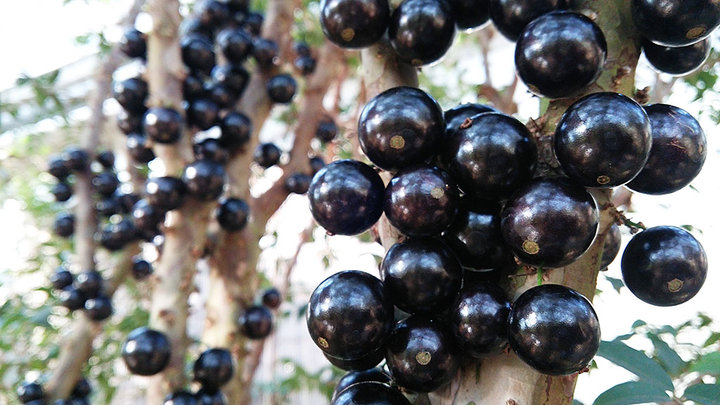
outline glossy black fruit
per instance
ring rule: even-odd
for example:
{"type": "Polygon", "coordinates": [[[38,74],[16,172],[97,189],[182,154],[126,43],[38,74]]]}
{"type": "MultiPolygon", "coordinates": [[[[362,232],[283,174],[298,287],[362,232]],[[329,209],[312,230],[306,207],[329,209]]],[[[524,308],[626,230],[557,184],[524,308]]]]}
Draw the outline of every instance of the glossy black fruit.
{"type": "Polygon", "coordinates": [[[233,91],[222,83],[212,81],[207,85],[206,90],[209,97],[220,109],[231,109],[238,100],[238,94],[233,91]]]}
{"type": "Polygon", "coordinates": [[[599,75],[606,58],[607,46],[603,33],[594,22],[580,13],[560,11],[556,11],[544,15],[536,19],[526,26],[517,41],[515,53],[515,63],[518,75],[533,93],[550,98],[559,98],[572,96],[578,93],[594,82],[599,75]]]}
{"type": "Polygon", "coordinates": [[[229,153],[226,148],[222,146],[217,138],[205,138],[193,144],[193,154],[196,160],[210,160],[218,163],[222,165],[226,163],[229,157],[229,153]]]}
{"type": "Polygon", "coordinates": [[[125,55],[131,58],[145,58],[147,49],[147,39],[146,35],[133,27],[132,27],[125,30],[119,42],[119,48],[125,55]]]}
{"type": "Polygon", "coordinates": [[[226,400],[225,396],[222,391],[216,390],[209,390],[202,388],[196,392],[196,396],[198,405],[226,405],[226,400]]]}
{"type": "Polygon", "coordinates": [[[131,113],[128,112],[123,109],[117,115],[116,119],[118,128],[125,134],[128,135],[132,133],[142,133],[142,125],[144,116],[144,112],[139,114],[131,113]]]}
{"type": "Polygon", "coordinates": [[[167,144],[174,143],[178,141],[182,135],[183,119],[180,113],[176,109],[161,107],[153,107],[147,111],[143,119],[143,128],[146,135],[155,142],[167,144]]]}
{"type": "Polygon", "coordinates": [[[643,108],[630,98],[616,93],[605,92],[591,94],[582,98],[571,105],[563,115],[555,131],[554,150],[564,172],[575,181],[587,187],[610,188],[625,184],[631,180],[640,172],[648,158],[652,142],[650,121],[643,108]]]}
{"type": "Polygon", "coordinates": [[[98,163],[100,163],[103,168],[108,169],[113,169],[115,162],[115,156],[112,151],[106,150],[107,151],[102,151],[96,154],[95,159],[98,163]]]}
{"type": "Polygon", "coordinates": [[[77,289],[81,292],[88,298],[94,298],[100,295],[103,290],[103,278],[101,274],[94,270],[87,270],[78,274],[75,281],[74,286],[77,289]]]}
{"type": "Polygon", "coordinates": [[[711,50],[711,42],[709,37],[690,45],[679,47],[667,47],[655,44],[645,39],[642,45],[644,54],[652,66],[660,72],[681,76],[692,73],[699,69],[707,59],[711,50]]]}
{"type": "Polygon", "coordinates": [[[57,235],[61,237],[70,237],[74,233],[75,225],[75,216],[70,213],[59,213],[55,218],[53,225],[53,232],[57,235]]]}
{"type": "Polygon", "coordinates": [[[56,201],[63,202],[69,200],[73,193],[73,190],[71,185],[63,181],[60,181],[52,187],[50,191],[53,195],[56,201]]]}
{"type": "Polygon", "coordinates": [[[601,261],[600,268],[603,269],[607,268],[614,260],[619,252],[621,245],[621,234],[620,229],[617,223],[613,223],[606,235],[604,243],[601,261]]]}
{"type": "Polygon", "coordinates": [[[683,109],[674,106],[663,104],[654,104],[643,107],[648,115],[651,125],[652,145],[648,159],[639,174],[628,183],[627,187],[637,192],[649,194],[666,194],[679,190],[689,184],[700,172],[704,164],[707,152],[707,142],[703,129],[695,118],[683,109]]]}
{"type": "Polygon", "coordinates": [[[490,16],[489,14],[490,0],[447,0],[451,8],[452,15],[455,20],[457,28],[465,30],[480,27],[488,21],[490,16]]]}
{"type": "Polygon", "coordinates": [[[212,69],[215,65],[215,56],[213,43],[206,36],[195,34],[191,34],[182,38],[180,43],[183,63],[194,73],[209,75],[212,69]]]}
{"type": "Polygon", "coordinates": [[[374,381],[363,381],[350,386],[336,396],[330,405],[409,405],[411,404],[403,394],[398,389],[394,388],[387,384],[374,381]]]}
{"type": "Polygon", "coordinates": [[[182,180],[189,195],[195,198],[207,201],[217,199],[222,193],[224,188],[226,175],[225,169],[220,163],[210,160],[198,160],[185,167],[182,176],[182,180]]]}
{"type": "Polygon", "coordinates": [[[73,283],[74,277],[72,273],[63,267],[58,267],[54,273],[50,276],[49,280],[53,288],[57,290],[62,290],[69,286],[73,283]]]}
{"type": "Polygon", "coordinates": [[[329,277],[319,284],[311,295],[306,314],[308,330],[315,344],[326,354],[343,359],[357,359],[368,355],[382,347],[393,323],[393,306],[383,289],[383,283],[372,275],[359,271],[350,270],[337,273],[329,277]]]}
{"type": "Polygon", "coordinates": [[[548,267],[561,267],[574,261],[588,249],[596,235],[599,224],[599,213],[595,200],[583,187],[571,183],[565,179],[537,179],[518,191],[507,203],[501,214],[501,233],[507,245],[519,259],[530,265],[548,267]]]}
{"type": "Polygon", "coordinates": [[[95,203],[95,209],[98,215],[107,218],[109,218],[114,215],[122,213],[122,208],[120,200],[113,195],[113,196],[106,198],[100,200],[95,203]]]}
{"type": "Polygon", "coordinates": [[[720,24],[720,3],[713,0],[632,0],[631,5],[632,19],[638,31],[646,38],[656,43],[666,46],[687,46],[708,37],[720,24]]]}
{"type": "Polygon", "coordinates": [[[163,370],[169,362],[171,349],[170,342],[166,336],[161,332],[144,327],[140,327],[132,331],[128,336],[122,347],[121,351],[122,357],[129,371],[133,374],[145,376],[153,375],[163,370]]]}
{"type": "Polygon", "coordinates": [[[454,136],[448,138],[444,147],[444,162],[448,171],[466,194],[486,198],[505,198],[518,188],[531,180],[537,163],[537,148],[530,132],[521,122],[510,116],[499,113],[482,113],[471,118],[471,123],[464,128],[457,131],[454,136]]]}
{"type": "Polygon", "coordinates": [[[214,28],[218,26],[222,26],[230,17],[230,11],[226,2],[217,0],[203,0],[205,1],[197,2],[193,11],[194,15],[199,20],[201,24],[211,28],[214,28]]]}
{"type": "Polygon", "coordinates": [[[318,156],[314,156],[310,158],[309,157],[311,171],[313,176],[321,169],[325,166],[325,163],[322,157],[318,156]]]}
{"type": "Polygon", "coordinates": [[[459,197],[455,183],[448,173],[436,167],[418,166],[406,169],[398,173],[389,183],[385,191],[384,202],[384,211],[390,223],[404,234],[410,236],[427,236],[438,235],[448,227],[454,219],[457,211],[459,197]]]}
{"type": "Polygon", "coordinates": [[[204,98],[208,97],[207,90],[205,87],[205,81],[201,77],[192,74],[188,74],[183,81],[183,85],[182,89],[183,93],[183,99],[187,101],[193,101],[197,99],[204,98]]]}
{"type": "Polygon", "coordinates": [[[238,64],[245,61],[252,51],[253,47],[253,40],[251,35],[245,30],[236,28],[228,28],[221,31],[218,35],[216,41],[226,59],[232,63],[238,64]]]}
{"type": "Polygon", "coordinates": [[[63,152],[62,156],[67,166],[71,171],[81,173],[85,172],[89,169],[90,159],[89,153],[85,150],[79,147],[67,147],[63,152]]]}
{"type": "Polygon", "coordinates": [[[287,177],[285,181],[285,187],[288,192],[293,193],[300,194],[304,194],[308,191],[310,184],[312,180],[312,177],[304,173],[300,173],[296,172],[287,177]]]}
{"type": "Polygon", "coordinates": [[[280,293],[277,289],[273,287],[274,288],[269,288],[263,292],[262,299],[262,304],[271,309],[278,309],[282,301],[282,298],[280,293]]]}
{"type": "Polygon", "coordinates": [[[396,383],[400,386],[418,392],[427,392],[434,391],[454,377],[460,362],[455,343],[447,331],[445,324],[422,317],[412,316],[395,325],[387,340],[386,347],[386,353],[387,365],[396,383]]]}
{"type": "Polygon", "coordinates": [[[546,13],[565,8],[566,4],[566,0],[489,0],[490,17],[499,32],[512,41],[516,41],[525,27],[532,21],[546,13]]]}
{"type": "MultiPolygon", "coordinates": [[[[460,104],[444,112],[445,128],[445,138],[452,138],[456,132],[460,130],[461,126],[470,118],[481,113],[490,112],[500,112],[492,107],[486,105],[474,103],[466,103],[464,104],[460,104]]],[[[466,125],[470,124],[469,120],[466,125]]]]}
{"type": "Polygon", "coordinates": [[[321,4],[320,23],[324,34],[329,40],[341,47],[348,48],[362,48],[372,45],[380,39],[387,28],[390,16],[390,8],[387,0],[323,0],[321,4]]]}
{"type": "Polygon", "coordinates": [[[220,124],[221,130],[221,134],[218,141],[227,149],[232,150],[245,146],[250,140],[252,133],[252,125],[251,121],[246,115],[239,112],[229,111],[222,119],[220,124]]]}
{"type": "Polygon", "coordinates": [[[142,280],[150,276],[153,272],[153,267],[151,263],[145,260],[140,257],[136,256],[132,258],[132,265],[131,269],[132,273],[134,279],[138,280],[142,280]]]}
{"type": "Polygon", "coordinates": [[[358,140],[363,151],[373,163],[384,169],[393,171],[413,164],[422,162],[436,151],[436,144],[443,134],[445,126],[442,110],[439,105],[430,95],[419,89],[411,87],[396,87],[382,92],[367,103],[363,109],[358,122],[358,140]]]}
{"type": "Polygon", "coordinates": [[[130,218],[124,218],[119,221],[109,223],[103,227],[100,233],[99,242],[101,246],[111,251],[116,251],[121,249],[136,238],[137,232],[133,222],[130,218]]]}
{"type": "Polygon", "coordinates": [[[318,121],[315,133],[315,137],[319,139],[320,141],[325,143],[333,141],[338,133],[338,129],[337,125],[331,117],[327,116],[318,121]]]}
{"type": "Polygon", "coordinates": [[[372,381],[387,384],[391,382],[391,377],[383,370],[379,368],[371,368],[371,369],[360,371],[352,371],[345,374],[338,380],[333,393],[333,399],[337,397],[337,395],[353,384],[372,381]]]}
{"type": "Polygon", "coordinates": [[[695,296],[702,286],[705,280],[708,266],[706,253],[702,245],[688,232],[680,228],[669,226],[658,226],[646,230],[634,236],[627,245],[623,254],[621,264],[624,283],[636,297],[649,304],[659,306],[671,306],[683,303],[695,296]]]}
{"type": "Polygon", "coordinates": [[[129,112],[136,113],[141,113],[145,111],[145,101],[148,95],[148,84],[141,78],[135,77],[113,83],[112,95],[120,105],[129,112]]]}
{"type": "Polygon", "coordinates": [[[129,134],[126,140],[126,145],[128,153],[135,162],[145,164],[149,162],[155,158],[155,154],[149,144],[148,140],[145,136],[134,133],[133,134],[129,134]]]}
{"type": "Polygon", "coordinates": [[[176,177],[168,176],[151,178],[146,181],[145,186],[145,198],[150,205],[162,211],[168,211],[179,208],[183,202],[187,192],[185,184],[182,180],[176,177]]]}
{"type": "Polygon", "coordinates": [[[539,372],[550,375],[568,375],[584,369],[590,362],[599,348],[600,340],[600,328],[597,316],[590,302],[580,293],[562,285],[545,284],[530,289],[517,298],[510,313],[508,328],[509,343],[519,358],[539,372]]]}
{"type": "Polygon", "coordinates": [[[294,59],[293,64],[294,68],[303,76],[309,76],[316,70],[317,62],[315,58],[311,56],[301,56],[294,59]]]}
{"type": "Polygon", "coordinates": [[[293,43],[293,50],[297,55],[298,56],[312,56],[312,50],[309,44],[303,41],[298,41],[293,43]]]}
{"type": "Polygon", "coordinates": [[[31,401],[40,400],[44,400],[44,394],[42,386],[36,382],[24,382],[16,389],[16,393],[18,400],[24,404],[31,401]]]}
{"type": "Polygon", "coordinates": [[[270,39],[262,38],[254,38],[253,43],[252,56],[261,68],[267,69],[275,65],[279,52],[279,48],[276,42],[270,39]]]}
{"type": "Polygon", "coordinates": [[[111,300],[105,296],[101,296],[94,298],[90,298],[86,300],[84,305],[85,313],[91,320],[96,321],[101,321],[106,319],[110,317],[113,312],[113,308],[111,300]]]}
{"type": "Polygon", "coordinates": [[[268,96],[272,102],[286,104],[291,102],[297,90],[297,83],[291,75],[287,74],[279,74],[270,78],[267,83],[266,88],[268,96]]]}
{"type": "Polygon", "coordinates": [[[254,153],[253,158],[254,162],[260,166],[264,168],[268,168],[277,164],[281,158],[282,152],[274,143],[260,143],[257,147],[254,153]]]}
{"type": "Polygon", "coordinates": [[[82,377],[74,386],[71,392],[71,396],[79,398],[85,398],[90,395],[92,391],[92,387],[90,383],[86,378],[82,377]]]}
{"type": "Polygon", "coordinates": [[[228,199],[221,200],[215,213],[215,217],[219,224],[224,230],[232,232],[241,230],[246,226],[248,219],[250,207],[244,200],[237,198],[226,198],[228,199]]]}
{"type": "Polygon", "coordinates": [[[336,367],[346,371],[363,371],[377,366],[385,357],[384,349],[382,346],[374,351],[359,358],[353,359],[348,359],[331,356],[324,352],[323,353],[324,357],[333,365],[336,367]]]}
{"type": "Polygon", "coordinates": [[[106,170],[99,173],[95,174],[91,180],[91,184],[94,191],[103,196],[108,197],[112,195],[120,184],[120,182],[115,172],[110,170],[106,170]]]}
{"type": "Polygon", "coordinates": [[[209,129],[217,123],[220,110],[218,106],[211,100],[203,98],[199,98],[189,103],[186,110],[188,124],[197,128],[202,131],[209,129]]]}
{"type": "Polygon", "coordinates": [[[62,181],[66,179],[70,174],[70,169],[67,164],[63,156],[51,156],[48,162],[48,172],[59,180],[62,181]]]}
{"type": "Polygon", "coordinates": [[[71,311],[74,311],[79,309],[84,308],[84,304],[87,298],[85,296],[82,292],[71,286],[58,293],[58,301],[60,305],[66,308],[71,311]]]}
{"type": "Polygon", "coordinates": [[[147,199],[140,199],[133,207],[131,213],[135,228],[139,230],[149,231],[156,230],[160,224],[164,221],[165,215],[165,210],[152,205],[151,205],[147,199]]]}
{"type": "Polygon", "coordinates": [[[224,64],[226,65],[216,66],[212,71],[212,78],[215,82],[223,85],[236,95],[238,97],[242,95],[249,81],[250,76],[248,71],[241,65],[224,64]]]}
{"type": "Polygon", "coordinates": [[[262,305],[256,305],[246,308],[245,310],[240,316],[238,320],[239,327],[242,334],[250,339],[263,339],[271,333],[273,328],[273,319],[271,311],[266,307],[262,305]]]}
{"type": "Polygon", "coordinates": [[[511,308],[510,300],[505,293],[497,284],[488,282],[466,284],[457,296],[449,309],[449,325],[450,331],[462,353],[477,358],[481,358],[501,351],[507,343],[507,323],[511,308]]]}
{"type": "Polygon", "coordinates": [[[384,192],[384,185],[379,175],[369,166],[361,162],[352,160],[341,160],[326,165],[315,174],[308,190],[311,212],[316,221],[329,232],[333,234],[352,235],[360,233],[366,230],[376,222],[381,217],[384,192]]]}
{"type": "Polygon", "coordinates": [[[468,198],[462,198],[460,202],[457,214],[453,222],[443,233],[443,238],[457,256],[464,268],[477,271],[488,271],[502,266],[507,260],[510,254],[502,238],[500,227],[500,207],[496,203],[468,198]]]}
{"type": "Polygon", "coordinates": [[[247,15],[241,27],[256,37],[260,35],[263,23],[265,18],[263,14],[259,12],[255,11],[250,11],[247,15]]]}
{"type": "Polygon", "coordinates": [[[455,21],[451,7],[445,0],[404,0],[394,11],[391,17],[388,30],[391,45],[400,59],[407,63],[416,66],[424,65],[436,61],[442,57],[451,46],[455,35],[455,21]]]}
{"type": "Polygon", "coordinates": [[[411,314],[420,313],[429,314],[443,311],[457,294],[461,286],[463,274],[461,264],[453,252],[441,240],[432,238],[412,238],[395,244],[387,252],[381,264],[381,270],[383,274],[383,282],[386,294],[398,308],[411,314]]]}
{"type": "Polygon", "coordinates": [[[198,357],[193,366],[193,370],[194,380],[199,382],[204,389],[212,390],[216,390],[226,383],[232,378],[234,372],[233,357],[227,349],[213,348],[205,351],[198,357]]]}
{"type": "Polygon", "coordinates": [[[198,404],[196,395],[186,390],[180,390],[167,395],[164,400],[163,405],[196,405],[198,404]]]}

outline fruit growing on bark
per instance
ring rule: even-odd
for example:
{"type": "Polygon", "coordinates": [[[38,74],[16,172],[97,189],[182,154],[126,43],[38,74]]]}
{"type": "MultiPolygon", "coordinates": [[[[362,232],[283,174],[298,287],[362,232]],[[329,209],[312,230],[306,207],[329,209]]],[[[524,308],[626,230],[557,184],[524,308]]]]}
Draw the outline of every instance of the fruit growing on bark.
{"type": "Polygon", "coordinates": [[[341,47],[348,48],[361,48],[369,46],[378,41],[386,31],[390,16],[390,8],[387,0],[323,0],[321,4],[320,23],[324,35],[331,41],[341,47]]]}
{"type": "Polygon", "coordinates": [[[166,336],[161,332],[144,327],[140,327],[132,331],[128,336],[121,349],[122,357],[129,371],[133,374],[145,376],[153,375],[163,370],[168,364],[170,359],[171,349],[170,342],[166,336]]]}

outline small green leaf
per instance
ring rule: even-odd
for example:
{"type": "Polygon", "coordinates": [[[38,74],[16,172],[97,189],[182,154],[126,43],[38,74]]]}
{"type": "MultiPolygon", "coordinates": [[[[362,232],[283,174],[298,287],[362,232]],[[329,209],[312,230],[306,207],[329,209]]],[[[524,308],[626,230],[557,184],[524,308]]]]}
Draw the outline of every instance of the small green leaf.
{"type": "Polygon", "coordinates": [[[647,357],[644,352],[634,349],[620,341],[615,340],[613,341],[602,341],[597,354],[602,357],[631,372],[639,377],[641,381],[654,385],[664,390],[674,390],[672,379],[668,374],[658,363],[647,357]]]}
{"type": "Polygon", "coordinates": [[[713,332],[703,345],[703,347],[708,347],[719,341],[720,341],[720,332],[713,332]]]}
{"type": "Polygon", "coordinates": [[[694,372],[698,372],[702,374],[708,374],[718,376],[720,376],[720,352],[710,352],[700,357],[690,366],[689,371],[694,372]]]}
{"type": "Polygon", "coordinates": [[[671,398],[663,389],[655,385],[640,381],[630,381],[615,386],[607,390],[598,396],[592,405],[625,405],[645,403],[662,402],[669,401],[671,398]]]}
{"type": "Polygon", "coordinates": [[[646,326],[647,324],[645,321],[641,320],[637,320],[631,325],[632,329],[636,329],[643,326],[646,326]]]}
{"type": "Polygon", "coordinates": [[[672,376],[679,376],[686,367],[687,365],[685,361],[664,341],[657,336],[652,334],[648,335],[654,346],[654,354],[657,360],[666,371],[672,376]]]}
{"type": "Polygon", "coordinates": [[[614,289],[619,293],[622,287],[624,287],[624,284],[622,280],[617,278],[611,277],[606,275],[605,277],[607,281],[609,281],[614,289]]]}
{"type": "Polygon", "coordinates": [[[697,384],[687,388],[684,393],[683,397],[688,400],[694,401],[703,405],[720,405],[720,384],[697,384]]]}

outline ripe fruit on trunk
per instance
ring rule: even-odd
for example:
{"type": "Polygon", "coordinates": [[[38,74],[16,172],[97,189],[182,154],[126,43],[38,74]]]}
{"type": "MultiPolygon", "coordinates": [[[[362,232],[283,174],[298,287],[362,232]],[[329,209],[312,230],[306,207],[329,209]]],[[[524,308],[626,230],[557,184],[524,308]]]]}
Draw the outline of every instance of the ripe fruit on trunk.
{"type": "Polygon", "coordinates": [[[720,25],[720,3],[714,0],[632,0],[631,5],[632,19],[638,31],[646,38],[658,44],[666,46],[687,46],[708,37],[714,29],[720,25]]]}
{"type": "Polygon", "coordinates": [[[398,389],[394,388],[387,384],[374,381],[365,381],[354,384],[343,391],[332,401],[331,405],[409,405],[411,404],[403,394],[398,389]]]}
{"type": "Polygon", "coordinates": [[[438,60],[445,54],[452,44],[455,34],[455,21],[450,5],[444,0],[404,0],[395,10],[391,17],[388,32],[391,44],[399,58],[405,62],[415,66],[424,65],[438,60]]]}
{"type": "Polygon", "coordinates": [[[163,370],[169,362],[171,349],[169,339],[162,333],[145,327],[141,327],[132,331],[128,336],[121,349],[122,357],[126,365],[131,373],[144,376],[153,375],[163,370]]]}
{"type": "Polygon", "coordinates": [[[379,40],[386,30],[390,16],[390,9],[387,0],[323,0],[321,5],[320,20],[322,31],[329,40],[341,47],[348,48],[360,48],[370,46],[379,40]]]}
{"type": "Polygon", "coordinates": [[[659,71],[670,74],[680,76],[689,74],[697,70],[707,59],[711,50],[710,38],[705,39],[690,45],[679,47],[668,47],[655,44],[645,39],[642,45],[644,54],[652,66],[659,71]]]}

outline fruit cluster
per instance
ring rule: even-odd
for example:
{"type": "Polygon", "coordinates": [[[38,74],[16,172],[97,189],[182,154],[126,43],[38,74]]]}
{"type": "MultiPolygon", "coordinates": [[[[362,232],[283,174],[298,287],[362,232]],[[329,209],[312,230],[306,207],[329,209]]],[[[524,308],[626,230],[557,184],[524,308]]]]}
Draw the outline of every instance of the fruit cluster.
{"type": "MultiPolygon", "coordinates": [[[[36,382],[24,382],[17,388],[16,393],[20,402],[27,405],[46,405],[45,394],[41,385],[36,382]]],[[[90,405],[88,398],[92,390],[90,383],[83,377],[73,386],[69,399],[57,399],[52,405],[90,405]]]]}

